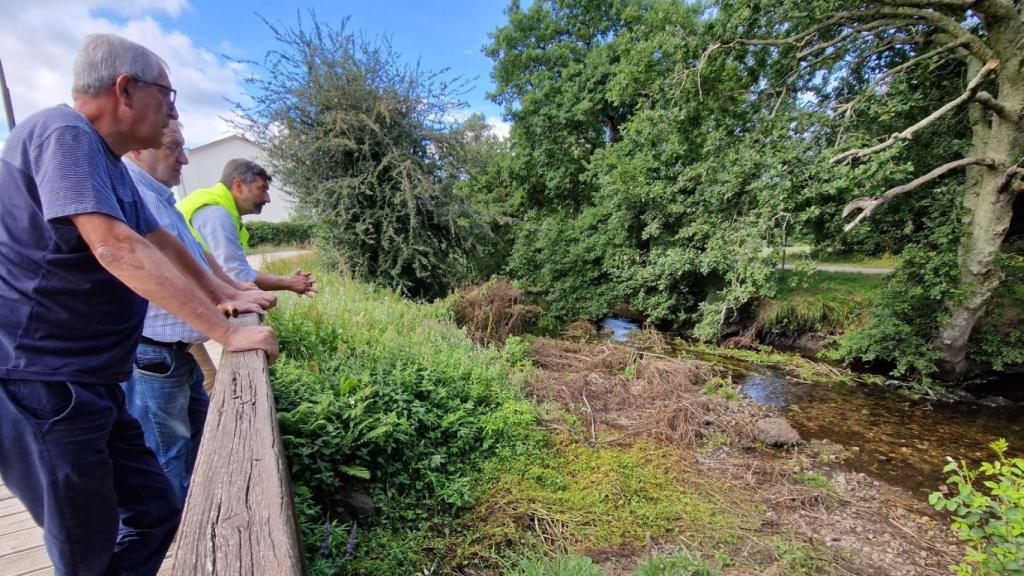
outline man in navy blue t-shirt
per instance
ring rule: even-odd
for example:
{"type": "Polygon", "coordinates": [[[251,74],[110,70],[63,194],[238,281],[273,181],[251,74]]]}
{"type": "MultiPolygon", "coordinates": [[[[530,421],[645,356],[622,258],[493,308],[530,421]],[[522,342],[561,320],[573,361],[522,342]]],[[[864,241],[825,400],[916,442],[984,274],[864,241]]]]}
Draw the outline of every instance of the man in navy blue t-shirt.
{"type": "Polygon", "coordinates": [[[0,160],[0,476],[44,530],[44,539],[57,574],[156,574],[181,515],[171,487],[152,452],[146,447],[138,422],[127,413],[120,382],[129,378],[149,299],[157,303],[231,350],[263,349],[272,361],[278,352],[273,330],[263,327],[233,328],[221,314],[262,310],[259,302],[213,281],[174,236],[161,229],[141,199],[120,157],[129,150],[159,147],[163,128],[177,115],[165,63],[149,50],[114,35],[89,36],[74,65],[74,108],[59,106],[32,115],[11,132],[0,160]]]}

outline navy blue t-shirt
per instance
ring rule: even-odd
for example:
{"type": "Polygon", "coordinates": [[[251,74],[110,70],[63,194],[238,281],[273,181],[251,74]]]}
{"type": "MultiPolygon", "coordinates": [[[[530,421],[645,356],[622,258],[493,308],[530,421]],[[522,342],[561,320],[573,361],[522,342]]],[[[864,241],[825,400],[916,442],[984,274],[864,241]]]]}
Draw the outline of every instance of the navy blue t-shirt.
{"type": "Polygon", "coordinates": [[[127,169],[85,117],[67,106],[59,106],[38,112],[17,126],[9,136],[0,159],[0,378],[110,384],[128,379],[148,303],[108,272],[98,262],[68,216],[87,213],[101,213],[119,219],[143,236],[159,226],[139,195],[127,169]]]}

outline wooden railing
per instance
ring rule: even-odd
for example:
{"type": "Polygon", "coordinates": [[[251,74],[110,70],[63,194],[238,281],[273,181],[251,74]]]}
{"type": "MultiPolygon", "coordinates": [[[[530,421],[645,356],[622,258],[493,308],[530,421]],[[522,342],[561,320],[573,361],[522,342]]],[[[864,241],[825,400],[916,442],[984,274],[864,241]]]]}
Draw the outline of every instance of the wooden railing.
{"type": "MultiPolygon", "coordinates": [[[[287,465],[278,427],[265,354],[261,352],[225,353],[221,358],[200,449],[177,538],[172,574],[176,576],[214,575],[260,575],[289,576],[302,574],[302,551],[287,465]]],[[[255,314],[248,314],[232,321],[241,325],[255,325],[260,322],[255,314]]]]}

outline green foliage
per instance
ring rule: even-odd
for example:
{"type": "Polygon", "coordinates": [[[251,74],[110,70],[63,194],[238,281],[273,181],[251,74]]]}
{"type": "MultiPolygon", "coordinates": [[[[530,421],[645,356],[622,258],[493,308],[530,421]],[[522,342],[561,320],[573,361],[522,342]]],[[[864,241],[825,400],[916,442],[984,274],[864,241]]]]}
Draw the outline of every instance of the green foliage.
{"type": "Polygon", "coordinates": [[[709,379],[702,390],[702,393],[721,397],[731,401],[737,401],[742,397],[739,388],[732,380],[731,374],[725,376],[716,376],[709,379]]]}
{"type": "Polygon", "coordinates": [[[684,550],[679,550],[670,555],[657,555],[640,564],[634,572],[635,576],[719,576],[720,572],[698,557],[693,556],[684,550]]]}
{"type": "Polygon", "coordinates": [[[573,443],[562,443],[546,458],[530,455],[491,470],[490,488],[471,515],[471,532],[477,534],[475,546],[492,551],[527,546],[553,553],[613,548],[642,543],[646,537],[666,537],[678,531],[684,531],[701,542],[713,543],[724,541],[746,524],[736,508],[721,505],[711,490],[688,488],[689,483],[671,450],[643,443],[623,448],[605,447],[591,448],[573,443]]]}
{"type": "Polygon", "coordinates": [[[903,260],[890,278],[886,287],[876,298],[870,312],[870,317],[864,325],[846,333],[838,341],[838,347],[830,356],[848,361],[860,360],[864,362],[883,361],[891,363],[893,374],[898,376],[917,375],[927,376],[934,373],[939,354],[931,344],[947,309],[945,304],[959,295],[956,286],[957,264],[955,252],[936,253],[909,246],[903,253],[903,260]]]}
{"type": "Polygon", "coordinates": [[[272,223],[273,222],[252,221],[245,224],[246,228],[249,232],[249,247],[254,248],[261,246],[288,246],[309,244],[313,238],[315,231],[315,226],[311,223],[291,221],[272,223]]]}
{"type": "Polygon", "coordinates": [[[334,255],[334,266],[346,265],[357,277],[395,288],[408,295],[431,297],[441,295],[461,276],[485,232],[471,205],[452,188],[464,174],[459,155],[453,153],[450,115],[460,107],[458,81],[446,82],[437,74],[404,64],[386,38],[372,41],[346,31],[346,20],[335,28],[319,22],[315,16],[307,27],[300,20],[294,28],[270,27],[279,44],[263,61],[264,74],[251,79],[253,106],[238,106],[245,119],[243,127],[266,145],[272,168],[297,199],[299,212],[318,223],[318,243],[325,253],[334,255]]]}
{"type": "Polygon", "coordinates": [[[516,571],[511,574],[515,576],[601,576],[605,573],[588,557],[572,556],[561,556],[550,558],[531,556],[521,560],[516,571]]]}
{"type": "Polygon", "coordinates": [[[942,471],[953,474],[946,481],[952,490],[948,496],[938,491],[930,495],[929,502],[936,509],[952,512],[952,525],[966,545],[964,562],[949,568],[959,576],[1010,575],[1024,575],[1024,459],[1007,457],[1008,445],[1003,438],[989,444],[996,455],[995,461],[982,463],[978,468],[972,468],[964,461],[957,462],[951,458],[942,471]]]}
{"type": "Polygon", "coordinates": [[[477,348],[449,319],[449,311],[441,306],[419,306],[390,293],[318,270],[320,293],[316,299],[283,298],[267,318],[277,332],[283,353],[271,371],[280,424],[300,505],[308,558],[326,573],[414,573],[431,560],[429,550],[445,547],[443,535],[455,515],[475,501],[474,479],[488,462],[534,452],[541,446],[532,409],[519,397],[518,382],[509,377],[509,366],[496,350],[477,348]],[[348,536],[346,527],[336,526],[327,556],[318,556],[325,522],[340,515],[339,490],[356,479],[365,479],[380,510],[380,524],[360,533],[359,554],[343,562],[348,536]]]}

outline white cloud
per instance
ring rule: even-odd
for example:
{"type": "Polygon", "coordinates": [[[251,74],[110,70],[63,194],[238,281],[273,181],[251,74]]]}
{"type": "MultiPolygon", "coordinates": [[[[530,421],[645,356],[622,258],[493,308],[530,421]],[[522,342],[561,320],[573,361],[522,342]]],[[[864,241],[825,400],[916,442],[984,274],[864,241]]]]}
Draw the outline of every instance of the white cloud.
{"type": "Polygon", "coordinates": [[[6,10],[0,21],[0,52],[17,118],[22,119],[39,110],[62,102],[69,103],[73,60],[85,36],[92,33],[114,33],[146,46],[163,58],[168,64],[172,83],[178,91],[178,107],[188,145],[197,146],[232,133],[225,118],[234,116],[227,99],[237,100],[244,97],[242,80],[247,72],[244,66],[224,61],[208,50],[198,46],[183,32],[166,28],[153,17],[164,15],[174,17],[191,8],[186,0],[136,0],[130,3],[119,0],[37,0],[20,4],[16,10],[6,10]]]}
{"type": "Polygon", "coordinates": [[[502,139],[507,139],[509,136],[511,127],[511,123],[508,122],[499,117],[491,116],[486,116],[485,120],[490,127],[492,133],[502,139]]]}

